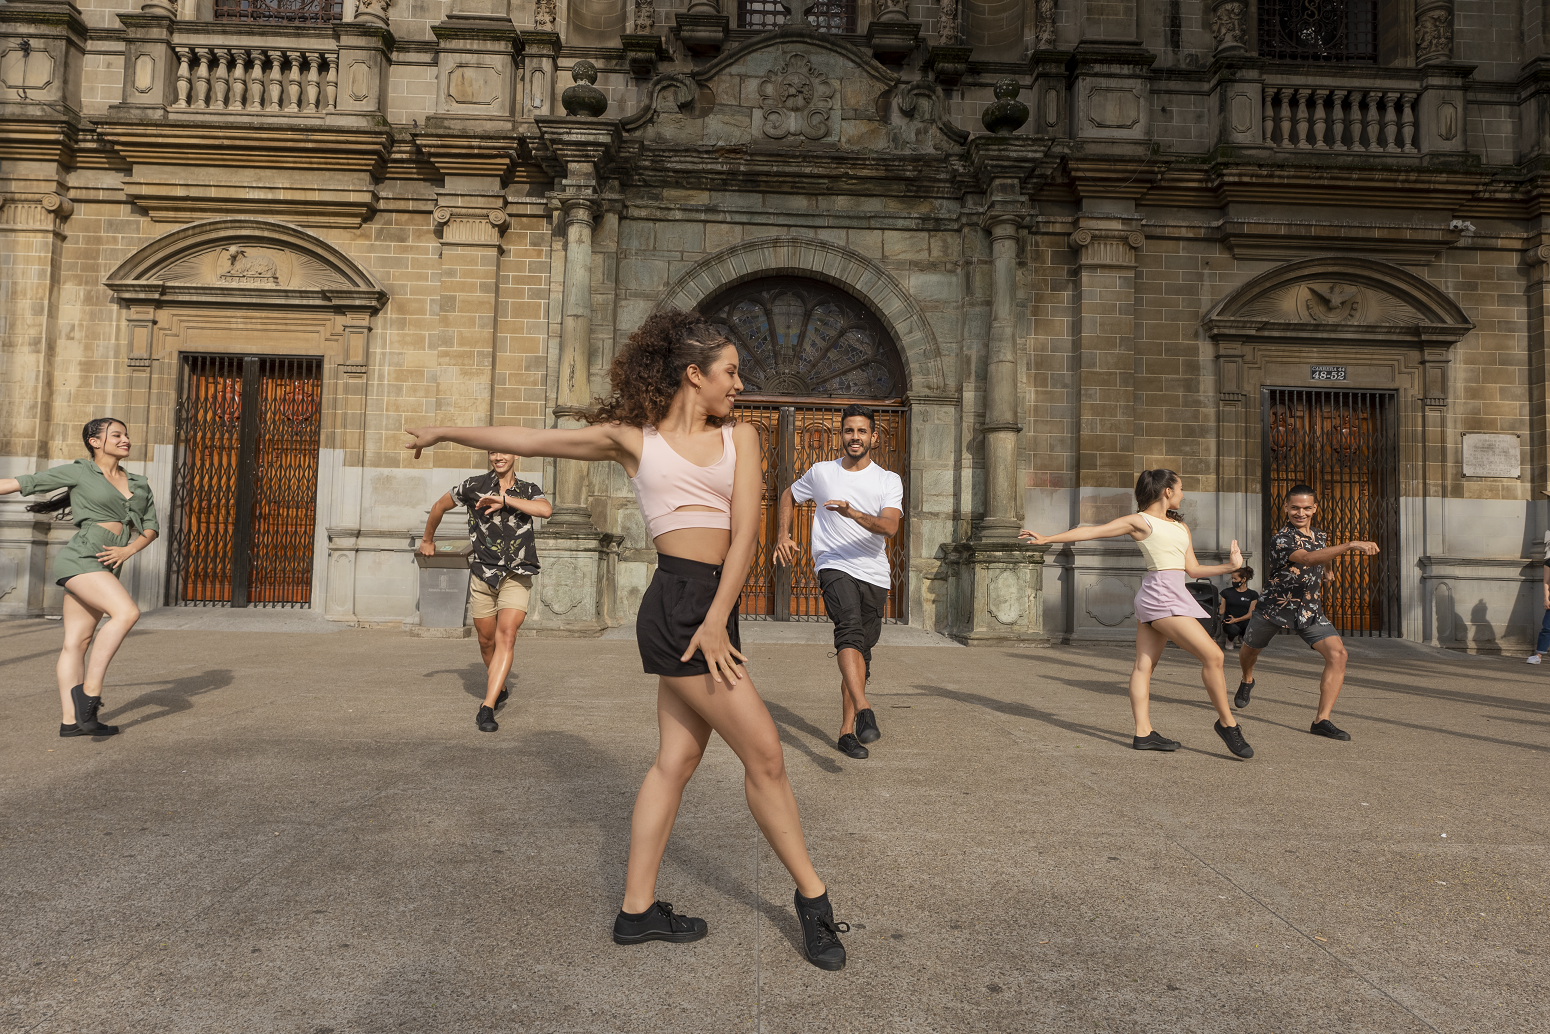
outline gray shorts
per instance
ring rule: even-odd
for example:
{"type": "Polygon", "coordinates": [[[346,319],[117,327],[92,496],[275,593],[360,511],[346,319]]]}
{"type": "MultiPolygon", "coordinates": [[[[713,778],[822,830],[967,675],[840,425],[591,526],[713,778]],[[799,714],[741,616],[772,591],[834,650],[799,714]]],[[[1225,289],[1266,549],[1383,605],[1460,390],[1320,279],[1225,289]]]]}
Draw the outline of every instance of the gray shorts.
{"type": "MultiPolygon", "coordinates": [[[[1273,623],[1256,612],[1249,621],[1244,638],[1244,646],[1258,650],[1266,648],[1283,627],[1273,623]]],[[[1301,627],[1291,626],[1289,630],[1295,632],[1312,649],[1321,641],[1332,637],[1339,638],[1339,632],[1322,613],[1315,620],[1301,627]]]]}

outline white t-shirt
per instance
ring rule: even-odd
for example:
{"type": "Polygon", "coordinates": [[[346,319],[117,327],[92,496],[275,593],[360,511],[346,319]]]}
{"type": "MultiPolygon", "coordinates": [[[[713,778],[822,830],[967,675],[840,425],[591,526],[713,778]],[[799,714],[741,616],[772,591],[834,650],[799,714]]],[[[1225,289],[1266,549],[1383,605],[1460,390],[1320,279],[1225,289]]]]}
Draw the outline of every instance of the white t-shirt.
{"type": "Polygon", "coordinates": [[[854,510],[878,517],[886,507],[902,511],[902,481],[898,475],[872,462],[860,471],[847,471],[839,459],[814,464],[791,486],[795,502],[817,501],[812,541],[815,570],[831,569],[843,571],[862,581],[885,588],[890,587],[891,579],[885,550],[887,538],[869,531],[855,521],[825,508],[824,504],[831,500],[846,500],[854,510]]]}

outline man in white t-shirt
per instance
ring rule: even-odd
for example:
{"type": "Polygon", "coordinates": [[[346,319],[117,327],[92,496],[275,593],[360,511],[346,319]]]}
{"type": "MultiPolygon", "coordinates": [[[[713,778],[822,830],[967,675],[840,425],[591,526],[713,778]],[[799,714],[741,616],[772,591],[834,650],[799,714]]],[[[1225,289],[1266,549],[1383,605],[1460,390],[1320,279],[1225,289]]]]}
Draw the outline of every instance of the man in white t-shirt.
{"type": "Polygon", "coordinates": [[[828,616],[834,624],[834,640],[842,681],[842,728],[837,747],[852,758],[865,759],[869,753],[864,745],[881,737],[874,713],[866,700],[865,688],[870,669],[871,649],[879,639],[891,578],[886,552],[887,539],[898,530],[902,516],[902,482],[899,476],[878,466],[869,456],[875,442],[875,420],[870,408],[854,403],[843,410],[841,429],[843,458],[815,464],[781,495],[778,511],[777,560],[790,565],[799,548],[791,536],[794,502],[818,501],[812,534],[812,550],[828,616]]]}

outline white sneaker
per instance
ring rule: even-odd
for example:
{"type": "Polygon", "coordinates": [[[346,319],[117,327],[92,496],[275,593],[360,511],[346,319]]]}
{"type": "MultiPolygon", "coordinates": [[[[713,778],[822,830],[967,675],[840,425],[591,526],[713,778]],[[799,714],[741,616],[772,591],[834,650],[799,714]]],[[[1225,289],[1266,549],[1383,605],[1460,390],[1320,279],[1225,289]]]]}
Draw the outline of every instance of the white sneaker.
{"type": "Polygon", "coordinates": [[[1541,654],[1535,653],[1530,656],[1525,663],[1538,665],[1542,663],[1541,654]]]}

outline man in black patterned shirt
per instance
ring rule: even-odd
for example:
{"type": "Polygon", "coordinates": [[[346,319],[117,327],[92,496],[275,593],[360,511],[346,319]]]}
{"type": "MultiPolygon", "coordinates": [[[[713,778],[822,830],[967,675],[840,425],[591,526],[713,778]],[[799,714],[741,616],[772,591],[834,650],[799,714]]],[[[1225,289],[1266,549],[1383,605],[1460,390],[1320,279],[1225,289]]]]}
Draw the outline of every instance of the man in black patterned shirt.
{"type": "Polygon", "coordinates": [[[1247,707],[1254,684],[1254,665],[1260,653],[1283,628],[1294,632],[1325,659],[1318,707],[1310,733],[1338,740],[1350,740],[1349,734],[1335,726],[1329,718],[1343,685],[1348,654],[1339,633],[1321,610],[1321,587],[1324,563],[1347,552],[1376,555],[1380,548],[1373,542],[1352,541],[1330,548],[1326,533],[1310,528],[1318,506],[1314,490],[1307,485],[1295,485],[1287,494],[1284,506],[1287,522],[1273,537],[1269,552],[1269,578],[1248,626],[1240,658],[1243,675],[1233,703],[1238,708],[1247,707]]]}
{"type": "Polygon", "coordinates": [[[507,696],[505,685],[512,664],[515,638],[528,610],[532,576],[540,571],[534,541],[533,517],[546,518],[553,513],[539,486],[515,477],[513,455],[490,451],[491,471],[462,480],[432,506],[419,548],[423,555],[435,555],[434,534],[444,514],[461,504],[467,511],[471,555],[470,609],[488,675],[486,696],[475,717],[479,731],[498,731],[494,712],[507,696]]]}

